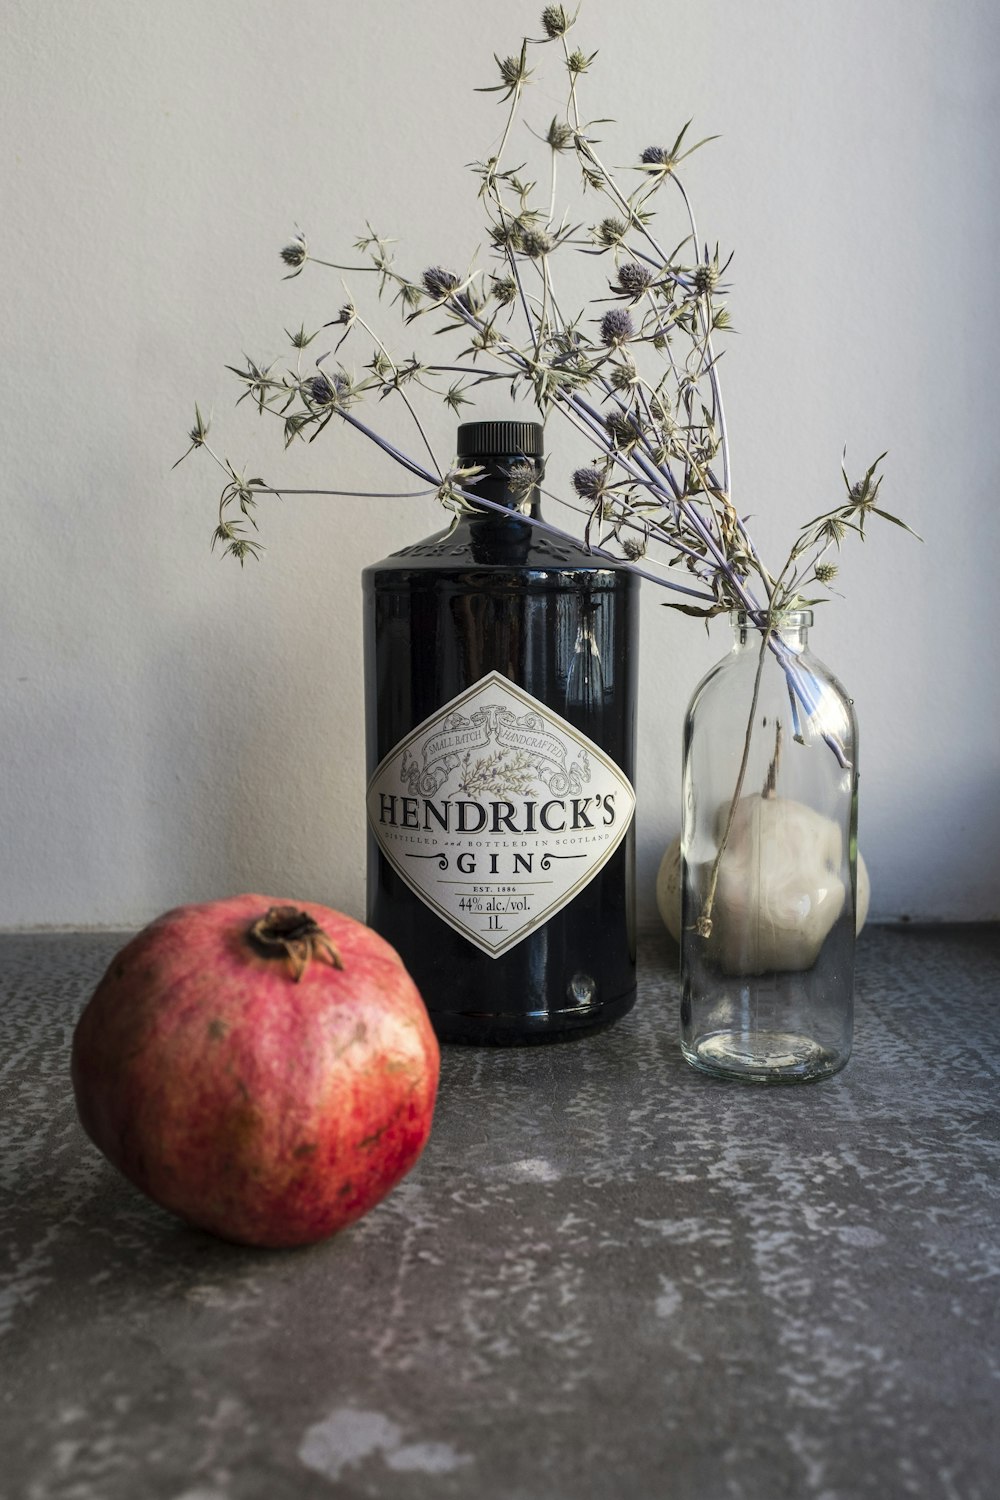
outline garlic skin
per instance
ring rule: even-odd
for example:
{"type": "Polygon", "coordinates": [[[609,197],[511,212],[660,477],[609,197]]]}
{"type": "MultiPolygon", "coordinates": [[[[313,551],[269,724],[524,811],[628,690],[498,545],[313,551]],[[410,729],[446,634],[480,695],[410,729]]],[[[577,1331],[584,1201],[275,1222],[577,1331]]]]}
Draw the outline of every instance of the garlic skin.
{"type": "MultiPolygon", "coordinates": [[[[713,957],[729,974],[810,968],[815,961],[822,943],[843,907],[846,892],[840,877],[841,835],[835,824],[804,805],[787,799],[755,796],[740,800],[726,853],[721,863],[714,910],[713,957]],[[837,875],[833,879],[825,864],[831,855],[837,875]]],[[[670,935],[679,943],[681,925],[680,836],[668,845],[657,873],[656,896],[659,913],[670,935]]],[[[857,860],[857,933],[865,926],[870,906],[870,878],[860,851],[857,860]]],[[[728,805],[718,812],[719,837],[728,814],[728,805]]]]}

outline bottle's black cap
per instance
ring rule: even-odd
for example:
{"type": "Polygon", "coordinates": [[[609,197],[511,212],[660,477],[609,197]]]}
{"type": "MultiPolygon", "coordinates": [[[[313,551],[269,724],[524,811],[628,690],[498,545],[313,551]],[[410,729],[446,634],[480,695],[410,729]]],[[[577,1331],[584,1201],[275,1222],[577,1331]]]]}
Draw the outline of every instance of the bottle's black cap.
{"type": "Polygon", "coordinates": [[[543,456],[544,429],[540,423],[512,420],[497,421],[480,421],[464,423],[459,426],[457,440],[457,457],[462,458],[521,455],[527,458],[543,456]]]}

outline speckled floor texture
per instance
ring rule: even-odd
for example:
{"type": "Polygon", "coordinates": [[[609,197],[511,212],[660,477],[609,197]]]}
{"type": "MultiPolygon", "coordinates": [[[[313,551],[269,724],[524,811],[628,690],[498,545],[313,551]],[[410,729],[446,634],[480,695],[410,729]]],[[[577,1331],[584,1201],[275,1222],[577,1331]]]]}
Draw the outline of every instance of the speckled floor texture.
{"type": "Polygon", "coordinates": [[[0,938],[0,1495],[7,1500],[349,1500],[353,1497],[592,1500],[994,1500],[1000,1493],[1000,1400],[997,1059],[1000,1054],[1000,931],[940,929],[869,930],[860,945],[856,1053],[844,1073],[819,1085],[771,1090],[707,1080],[682,1063],[676,1038],[677,986],[665,937],[646,938],[640,1004],[610,1032],[558,1048],[491,1052],[447,1050],[433,1138],[414,1173],[363,1221],[326,1244],[301,1252],[248,1252],[189,1230],[144,1200],[99,1157],[77,1126],[66,1064],[73,1022],[121,938],[96,934],[0,938]]]}

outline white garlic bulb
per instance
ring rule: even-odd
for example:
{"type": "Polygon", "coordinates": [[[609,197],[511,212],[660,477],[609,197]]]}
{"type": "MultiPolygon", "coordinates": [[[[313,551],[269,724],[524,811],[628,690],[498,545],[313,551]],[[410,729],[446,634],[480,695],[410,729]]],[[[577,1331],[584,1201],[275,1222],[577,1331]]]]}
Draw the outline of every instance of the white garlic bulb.
{"type": "MultiPolygon", "coordinates": [[[[713,957],[727,973],[748,973],[809,968],[815,961],[822,944],[843,908],[846,892],[841,876],[842,841],[839,827],[811,808],[789,799],[755,795],[740,800],[720,868],[713,912],[713,957]]],[[[668,845],[658,872],[656,894],[661,917],[674,940],[679,942],[681,921],[680,872],[680,838],[668,845]]],[[[870,880],[860,852],[857,863],[857,932],[862,930],[870,906],[870,880]]],[[[717,831],[720,836],[730,809],[725,805],[717,814],[717,831]]],[[[702,887],[707,885],[710,863],[703,872],[702,887]]]]}

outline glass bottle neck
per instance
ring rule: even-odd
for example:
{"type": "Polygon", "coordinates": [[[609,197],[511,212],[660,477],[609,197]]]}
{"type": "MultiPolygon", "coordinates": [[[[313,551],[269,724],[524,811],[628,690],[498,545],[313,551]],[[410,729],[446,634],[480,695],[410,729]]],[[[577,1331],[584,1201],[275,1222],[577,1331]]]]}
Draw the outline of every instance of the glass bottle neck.
{"type": "MultiPolygon", "coordinates": [[[[772,633],[791,651],[801,651],[808,648],[808,633],[813,621],[813,610],[805,609],[788,612],[777,616],[772,623],[772,633]]],[[[762,638],[762,631],[754,625],[744,611],[735,611],[729,616],[734,633],[734,645],[738,648],[759,649],[762,638]]]]}

